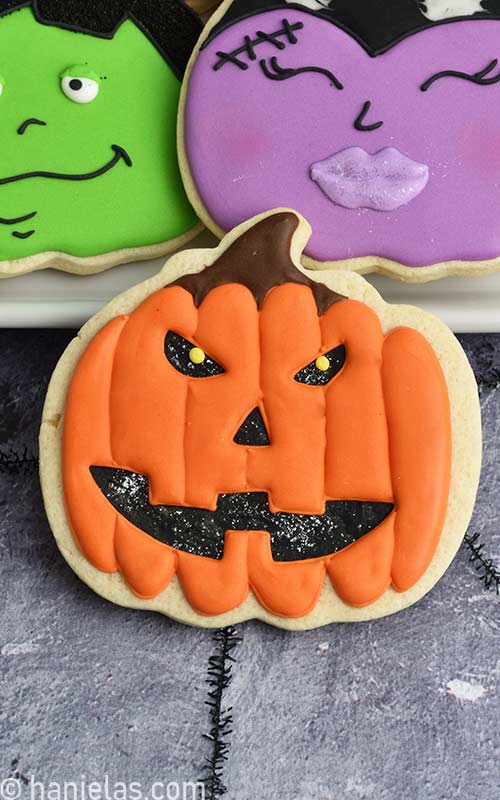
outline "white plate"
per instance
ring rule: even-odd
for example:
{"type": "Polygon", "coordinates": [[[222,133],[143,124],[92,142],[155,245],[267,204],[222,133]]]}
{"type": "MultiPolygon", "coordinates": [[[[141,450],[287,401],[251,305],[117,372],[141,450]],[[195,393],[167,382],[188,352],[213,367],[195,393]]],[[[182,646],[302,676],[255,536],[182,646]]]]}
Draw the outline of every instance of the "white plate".
{"type": "MultiPolygon", "coordinates": [[[[120,266],[94,276],[78,277],[50,270],[35,273],[12,279],[0,280],[0,327],[60,327],[77,328],[117,294],[155,274],[164,262],[164,258],[157,260],[120,266]]],[[[378,288],[387,302],[417,305],[439,316],[456,332],[500,332],[500,273],[489,277],[469,279],[449,278],[421,285],[410,285],[378,276],[369,276],[369,280],[378,288]]],[[[207,231],[188,244],[188,248],[213,246],[217,241],[207,231]]]]}

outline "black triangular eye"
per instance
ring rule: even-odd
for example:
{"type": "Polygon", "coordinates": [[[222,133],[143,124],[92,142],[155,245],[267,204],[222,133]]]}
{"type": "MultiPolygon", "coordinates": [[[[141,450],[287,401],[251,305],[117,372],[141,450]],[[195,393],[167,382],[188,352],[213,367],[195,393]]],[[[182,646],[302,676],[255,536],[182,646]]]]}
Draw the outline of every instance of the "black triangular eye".
{"type": "Polygon", "coordinates": [[[297,382],[313,386],[325,386],[338,374],[345,364],[346,358],[346,349],[344,345],[340,345],[328,352],[321,355],[296,374],[295,379],[297,382]]]}
{"type": "Polygon", "coordinates": [[[225,372],[224,368],[217,362],[206,354],[205,351],[175,332],[169,331],[165,338],[164,346],[165,354],[170,364],[179,372],[185,375],[196,378],[203,378],[221,374],[225,372]]]}

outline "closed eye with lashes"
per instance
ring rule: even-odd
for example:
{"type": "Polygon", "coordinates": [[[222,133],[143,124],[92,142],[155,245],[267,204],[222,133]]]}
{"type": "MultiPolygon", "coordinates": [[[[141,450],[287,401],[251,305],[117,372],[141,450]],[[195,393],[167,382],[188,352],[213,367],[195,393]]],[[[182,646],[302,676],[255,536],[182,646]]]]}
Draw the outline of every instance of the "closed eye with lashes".
{"type": "MultiPolygon", "coordinates": [[[[255,61],[257,57],[255,51],[257,47],[265,43],[272,45],[279,50],[283,50],[288,46],[297,44],[297,32],[302,30],[305,25],[301,22],[290,23],[287,19],[283,19],[281,28],[271,33],[257,31],[254,38],[245,35],[243,45],[229,52],[217,51],[218,60],[213,66],[213,71],[218,71],[229,63],[243,71],[247,70],[249,65],[240,57],[244,55],[251,61],[255,61]]],[[[276,81],[283,81],[304,73],[315,73],[324,75],[336,89],[341,90],[345,87],[329,69],[318,66],[310,65],[294,68],[283,68],[278,64],[277,57],[273,56],[268,59],[260,59],[259,64],[262,71],[267,78],[276,81]]]]}
{"type": "Polygon", "coordinates": [[[446,78],[455,78],[483,86],[488,86],[500,82],[500,71],[495,75],[490,75],[498,65],[498,59],[493,59],[484,69],[472,74],[464,71],[450,70],[444,70],[433,75],[422,84],[420,88],[422,92],[426,92],[436,81],[446,78]]]}
{"type": "Polygon", "coordinates": [[[327,77],[331,84],[339,90],[343,90],[344,86],[332,72],[325,68],[317,66],[306,66],[295,68],[284,68],[279,65],[276,56],[269,58],[269,63],[264,59],[259,60],[259,64],[265,76],[271,80],[280,81],[286,80],[301,74],[308,73],[318,73],[327,77]]]}

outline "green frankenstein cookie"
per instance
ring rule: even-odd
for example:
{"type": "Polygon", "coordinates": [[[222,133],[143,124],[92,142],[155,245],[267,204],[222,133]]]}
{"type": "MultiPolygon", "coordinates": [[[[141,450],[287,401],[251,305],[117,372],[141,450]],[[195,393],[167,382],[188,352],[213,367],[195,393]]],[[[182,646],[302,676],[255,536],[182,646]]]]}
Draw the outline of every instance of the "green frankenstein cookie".
{"type": "Polygon", "coordinates": [[[184,192],[176,156],[176,118],[182,75],[201,28],[198,18],[179,0],[33,0],[27,2],[0,0],[0,271],[0,276],[14,275],[49,266],[83,274],[95,272],[122,262],[160,255],[187,241],[197,231],[197,221],[184,192]]]}

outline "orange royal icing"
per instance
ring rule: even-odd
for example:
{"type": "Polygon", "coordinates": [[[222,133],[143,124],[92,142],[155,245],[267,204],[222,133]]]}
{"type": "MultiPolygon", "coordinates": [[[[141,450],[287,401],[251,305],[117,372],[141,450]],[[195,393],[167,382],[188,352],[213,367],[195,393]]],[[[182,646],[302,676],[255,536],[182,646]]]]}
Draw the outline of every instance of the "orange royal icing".
{"type": "Polygon", "coordinates": [[[334,303],[321,316],[310,287],[288,282],[268,290],[260,310],[251,291],[240,283],[230,283],[212,288],[197,308],[191,293],[180,286],[167,287],[150,296],[132,314],[111,320],[88,345],[75,370],[67,398],[63,442],[63,480],[68,519],[79,548],[95,567],[109,573],[119,570],[134,593],[147,599],[161,593],[176,572],[191,606],[206,616],[227,612],[244,601],[250,586],[264,608],[284,617],[302,617],[314,607],[327,572],[339,596],[348,604],[362,607],[378,599],[390,584],[399,592],[410,588],[428,568],[439,539],[448,503],[451,455],[450,411],[446,383],[436,355],[424,337],[411,328],[397,328],[384,337],[377,315],[363,303],[346,299],[334,303]],[[395,503],[395,511],[373,531],[334,555],[293,562],[274,562],[267,531],[227,531],[221,560],[181,552],[150,537],[118,513],[98,488],[89,470],[92,465],[121,468],[148,476],[151,503],[215,509],[220,493],[267,492],[271,511],[322,514],[326,500],[362,500],[395,503]],[[163,354],[166,332],[174,331],[223,366],[224,373],[201,379],[178,373],[163,354]],[[339,344],[346,345],[346,364],[327,386],[309,386],[293,380],[299,370],[339,344]],[[269,447],[242,446],[234,442],[235,433],[251,411],[258,407],[269,433],[269,447]]]}

